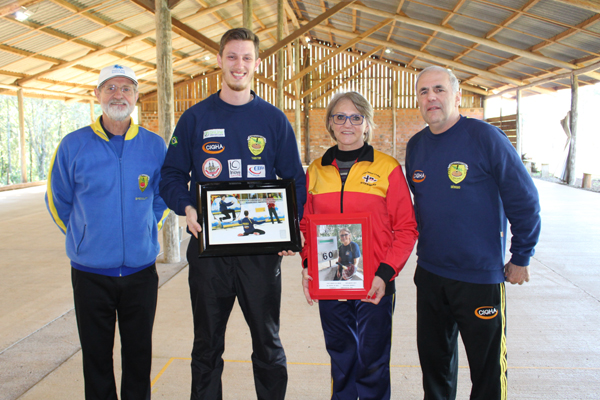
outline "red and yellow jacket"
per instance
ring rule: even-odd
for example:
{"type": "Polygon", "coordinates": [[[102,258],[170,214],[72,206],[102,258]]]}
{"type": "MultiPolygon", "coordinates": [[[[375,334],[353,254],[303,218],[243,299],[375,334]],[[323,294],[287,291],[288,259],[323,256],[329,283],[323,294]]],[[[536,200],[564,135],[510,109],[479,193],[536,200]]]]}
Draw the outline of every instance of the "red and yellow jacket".
{"type": "MultiPolygon", "coordinates": [[[[312,162],[307,171],[307,190],[308,196],[303,215],[318,214],[358,213],[371,212],[373,239],[373,260],[378,267],[375,273],[387,283],[391,282],[403,268],[412,251],[418,235],[413,206],[408,188],[401,166],[394,158],[376,150],[371,145],[365,145],[355,164],[351,168],[343,186],[335,159],[337,146],[332,147],[320,158],[312,162]]],[[[303,265],[307,265],[305,261],[309,253],[307,242],[302,252],[303,265]]],[[[386,295],[394,292],[394,285],[387,284],[386,295]]],[[[302,220],[300,227],[306,238],[306,221],[302,220]]]]}

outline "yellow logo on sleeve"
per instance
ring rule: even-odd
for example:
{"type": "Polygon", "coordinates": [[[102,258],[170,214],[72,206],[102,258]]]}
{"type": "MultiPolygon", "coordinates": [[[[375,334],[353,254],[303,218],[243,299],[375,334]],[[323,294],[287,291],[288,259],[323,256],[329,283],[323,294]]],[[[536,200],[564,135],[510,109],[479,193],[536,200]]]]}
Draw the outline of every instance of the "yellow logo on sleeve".
{"type": "Polygon", "coordinates": [[[465,178],[467,174],[468,169],[468,165],[462,162],[452,162],[448,167],[448,176],[451,181],[455,184],[462,182],[465,178]]]}

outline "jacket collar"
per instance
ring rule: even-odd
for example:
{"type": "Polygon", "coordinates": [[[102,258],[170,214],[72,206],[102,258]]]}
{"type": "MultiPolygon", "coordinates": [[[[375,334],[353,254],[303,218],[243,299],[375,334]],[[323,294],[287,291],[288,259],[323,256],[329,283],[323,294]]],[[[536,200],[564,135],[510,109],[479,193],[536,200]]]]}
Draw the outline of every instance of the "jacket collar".
{"type": "MultiPolygon", "coordinates": [[[[101,138],[106,141],[110,140],[104,130],[100,121],[100,117],[98,117],[95,122],[90,125],[93,131],[101,138]]],[[[134,124],[132,119],[128,130],[125,134],[125,140],[130,140],[134,138],[138,134],[139,130],[139,125],[134,124]]]]}
{"type": "MultiPolygon", "coordinates": [[[[334,161],[335,161],[338,150],[338,146],[336,145],[327,150],[325,154],[323,155],[321,163],[323,167],[324,166],[333,165],[334,161]]],[[[357,159],[357,162],[367,161],[368,162],[373,162],[374,158],[374,150],[372,146],[368,144],[365,144],[360,154],[357,159]]]]}

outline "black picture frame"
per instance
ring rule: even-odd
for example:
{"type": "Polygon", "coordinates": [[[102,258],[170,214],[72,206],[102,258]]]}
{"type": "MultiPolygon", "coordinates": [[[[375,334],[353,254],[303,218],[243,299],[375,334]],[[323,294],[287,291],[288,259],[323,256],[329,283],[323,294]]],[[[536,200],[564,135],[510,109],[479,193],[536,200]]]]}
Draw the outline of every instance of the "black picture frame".
{"type": "Polygon", "coordinates": [[[285,250],[297,252],[301,250],[301,244],[295,186],[294,179],[283,179],[281,180],[265,180],[197,183],[198,218],[203,231],[198,235],[199,245],[199,257],[212,256],[243,255],[274,254],[285,250]],[[275,211],[269,210],[269,203],[273,203],[275,211]],[[222,201],[225,208],[220,207],[222,201]]]}

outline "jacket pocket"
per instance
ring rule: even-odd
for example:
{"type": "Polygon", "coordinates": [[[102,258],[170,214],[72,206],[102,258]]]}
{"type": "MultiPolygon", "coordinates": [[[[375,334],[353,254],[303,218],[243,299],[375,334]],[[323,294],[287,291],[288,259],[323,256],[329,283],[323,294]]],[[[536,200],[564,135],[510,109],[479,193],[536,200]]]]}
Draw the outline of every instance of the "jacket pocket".
{"type": "Polygon", "coordinates": [[[79,251],[82,244],[85,238],[86,231],[87,225],[84,225],[83,231],[80,239],[77,245],[77,254],[79,254],[79,251]]]}

